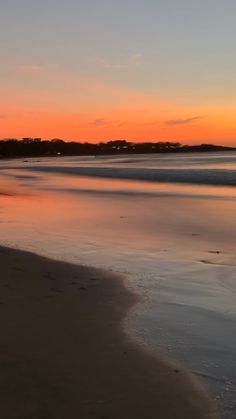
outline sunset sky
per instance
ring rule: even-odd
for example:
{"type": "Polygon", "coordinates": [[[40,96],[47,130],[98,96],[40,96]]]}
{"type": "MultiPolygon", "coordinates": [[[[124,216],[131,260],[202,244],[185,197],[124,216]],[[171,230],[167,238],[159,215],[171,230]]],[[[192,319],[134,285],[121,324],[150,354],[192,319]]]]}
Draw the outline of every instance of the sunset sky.
{"type": "Polygon", "coordinates": [[[210,142],[236,145],[236,0],[0,0],[0,47],[1,55],[0,78],[0,138],[29,136],[47,138],[60,138],[82,141],[105,141],[110,139],[145,140],[170,140],[186,143],[210,142]]]}

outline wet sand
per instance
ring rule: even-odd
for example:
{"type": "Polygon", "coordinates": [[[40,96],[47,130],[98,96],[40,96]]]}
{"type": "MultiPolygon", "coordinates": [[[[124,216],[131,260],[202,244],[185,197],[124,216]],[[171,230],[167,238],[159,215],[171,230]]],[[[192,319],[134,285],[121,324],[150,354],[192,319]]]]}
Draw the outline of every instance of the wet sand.
{"type": "Polygon", "coordinates": [[[4,248],[0,248],[1,273],[0,278],[0,417],[6,419],[79,419],[95,418],[104,419],[187,419],[216,418],[215,407],[204,392],[188,373],[173,366],[166,361],[143,352],[125,333],[122,326],[123,320],[128,311],[137,301],[137,297],[126,288],[121,278],[112,273],[85,267],[58,262],[21,251],[4,248]]]}

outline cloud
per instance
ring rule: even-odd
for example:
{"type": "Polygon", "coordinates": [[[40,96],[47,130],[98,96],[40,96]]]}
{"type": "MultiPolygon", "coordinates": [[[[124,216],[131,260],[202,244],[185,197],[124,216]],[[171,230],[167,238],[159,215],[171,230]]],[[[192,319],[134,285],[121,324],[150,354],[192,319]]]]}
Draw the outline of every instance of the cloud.
{"type": "Polygon", "coordinates": [[[130,56],[126,62],[111,62],[104,60],[100,60],[100,63],[103,68],[112,69],[125,69],[134,67],[138,67],[141,64],[142,60],[142,54],[140,53],[135,53],[130,56]]]}
{"type": "Polygon", "coordinates": [[[112,125],[116,125],[120,123],[120,121],[118,120],[108,120],[104,118],[98,118],[88,124],[91,125],[92,125],[97,127],[109,125],[109,126],[112,125]]]}
{"type": "Polygon", "coordinates": [[[99,126],[103,126],[107,124],[107,121],[103,118],[98,118],[93,121],[89,123],[91,124],[89,125],[93,125],[99,127],[99,126]]]}
{"type": "Polygon", "coordinates": [[[103,68],[108,69],[124,69],[129,67],[130,66],[126,63],[114,63],[108,62],[104,60],[101,60],[101,64],[103,68]]]}
{"type": "Polygon", "coordinates": [[[44,68],[42,65],[36,64],[24,64],[26,65],[21,65],[17,68],[20,68],[18,69],[24,72],[32,73],[36,73],[40,72],[45,69],[44,68]]]}
{"type": "MultiPolygon", "coordinates": [[[[92,125],[97,127],[109,125],[113,125],[118,127],[129,126],[151,125],[155,124],[154,123],[146,122],[148,123],[134,122],[128,121],[112,120],[109,121],[104,118],[98,118],[88,124],[91,125],[92,125]]],[[[156,122],[155,123],[156,125],[156,122]]]]}
{"type": "Polygon", "coordinates": [[[202,119],[202,117],[200,116],[196,116],[194,117],[184,118],[184,119],[182,118],[166,120],[165,123],[167,125],[171,126],[180,125],[184,125],[191,124],[193,122],[197,120],[202,119]]]}
{"type": "Polygon", "coordinates": [[[117,126],[119,127],[126,126],[154,126],[158,125],[158,121],[154,121],[140,122],[135,122],[127,121],[125,122],[119,122],[117,126]]]}
{"type": "Polygon", "coordinates": [[[3,119],[7,117],[7,115],[5,114],[0,114],[0,119],[3,119]]]}

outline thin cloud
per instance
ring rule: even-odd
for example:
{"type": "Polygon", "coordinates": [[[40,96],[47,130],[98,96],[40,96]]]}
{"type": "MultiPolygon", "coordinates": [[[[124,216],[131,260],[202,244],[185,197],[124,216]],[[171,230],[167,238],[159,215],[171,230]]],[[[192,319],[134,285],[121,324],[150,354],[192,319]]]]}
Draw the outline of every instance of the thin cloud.
{"type": "Polygon", "coordinates": [[[121,121],[117,120],[107,120],[104,118],[98,118],[93,121],[89,124],[97,127],[109,125],[115,125],[119,123],[121,121]]]}
{"type": "Polygon", "coordinates": [[[177,119],[173,119],[167,120],[166,119],[165,124],[170,126],[181,125],[191,124],[193,122],[197,120],[202,119],[202,117],[200,116],[194,116],[196,117],[191,117],[183,119],[179,118],[177,119]]]}
{"type": "Polygon", "coordinates": [[[102,60],[101,59],[101,64],[103,68],[108,69],[125,69],[129,67],[130,66],[126,63],[112,63],[102,60]]]}
{"type": "Polygon", "coordinates": [[[136,67],[140,66],[142,61],[142,55],[141,53],[137,53],[132,55],[131,55],[127,61],[125,62],[109,62],[105,60],[100,60],[100,63],[103,68],[112,69],[125,69],[129,68],[136,67]]]}
{"type": "Polygon", "coordinates": [[[33,73],[41,72],[44,68],[42,65],[34,64],[26,64],[24,65],[20,65],[19,68],[22,72],[23,71],[33,73]]]}
{"type": "Polygon", "coordinates": [[[118,126],[120,127],[125,126],[154,126],[158,124],[158,121],[137,122],[125,121],[127,122],[122,122],[117,125],[118,126]]]}
{"type": "Polygon", "coordinates": [[[107,121],[103,118],[98,118],[93,121],[89,123],[91,124],[89,125],[93,125],[99,127],[99,126],[103,126],[107,124],[107,121]]]}

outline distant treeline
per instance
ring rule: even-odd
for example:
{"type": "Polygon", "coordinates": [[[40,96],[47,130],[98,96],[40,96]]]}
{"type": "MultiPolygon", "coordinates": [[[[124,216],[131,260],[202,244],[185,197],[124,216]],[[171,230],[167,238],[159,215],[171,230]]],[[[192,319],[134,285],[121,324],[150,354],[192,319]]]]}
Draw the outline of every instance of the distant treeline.
{"type": "Polygon", "coordinates": [[[129,142],[125,140],[117,140],[105,142],[95,143],[66,142],[60,139],[44,140],[37,138],[23,138],[22,140],[12,139],[8,139],[0,140],[0,157],[5,158],[28,157],[59,156],[88,155],[125,154],[161,153],[184,152],[204,152],[219,151],[236,150],[235,148],[214,145],[210,144],[192,145],[182,145],[177,142],[145,142],[139,143],[133,142],[129,142]]]}

